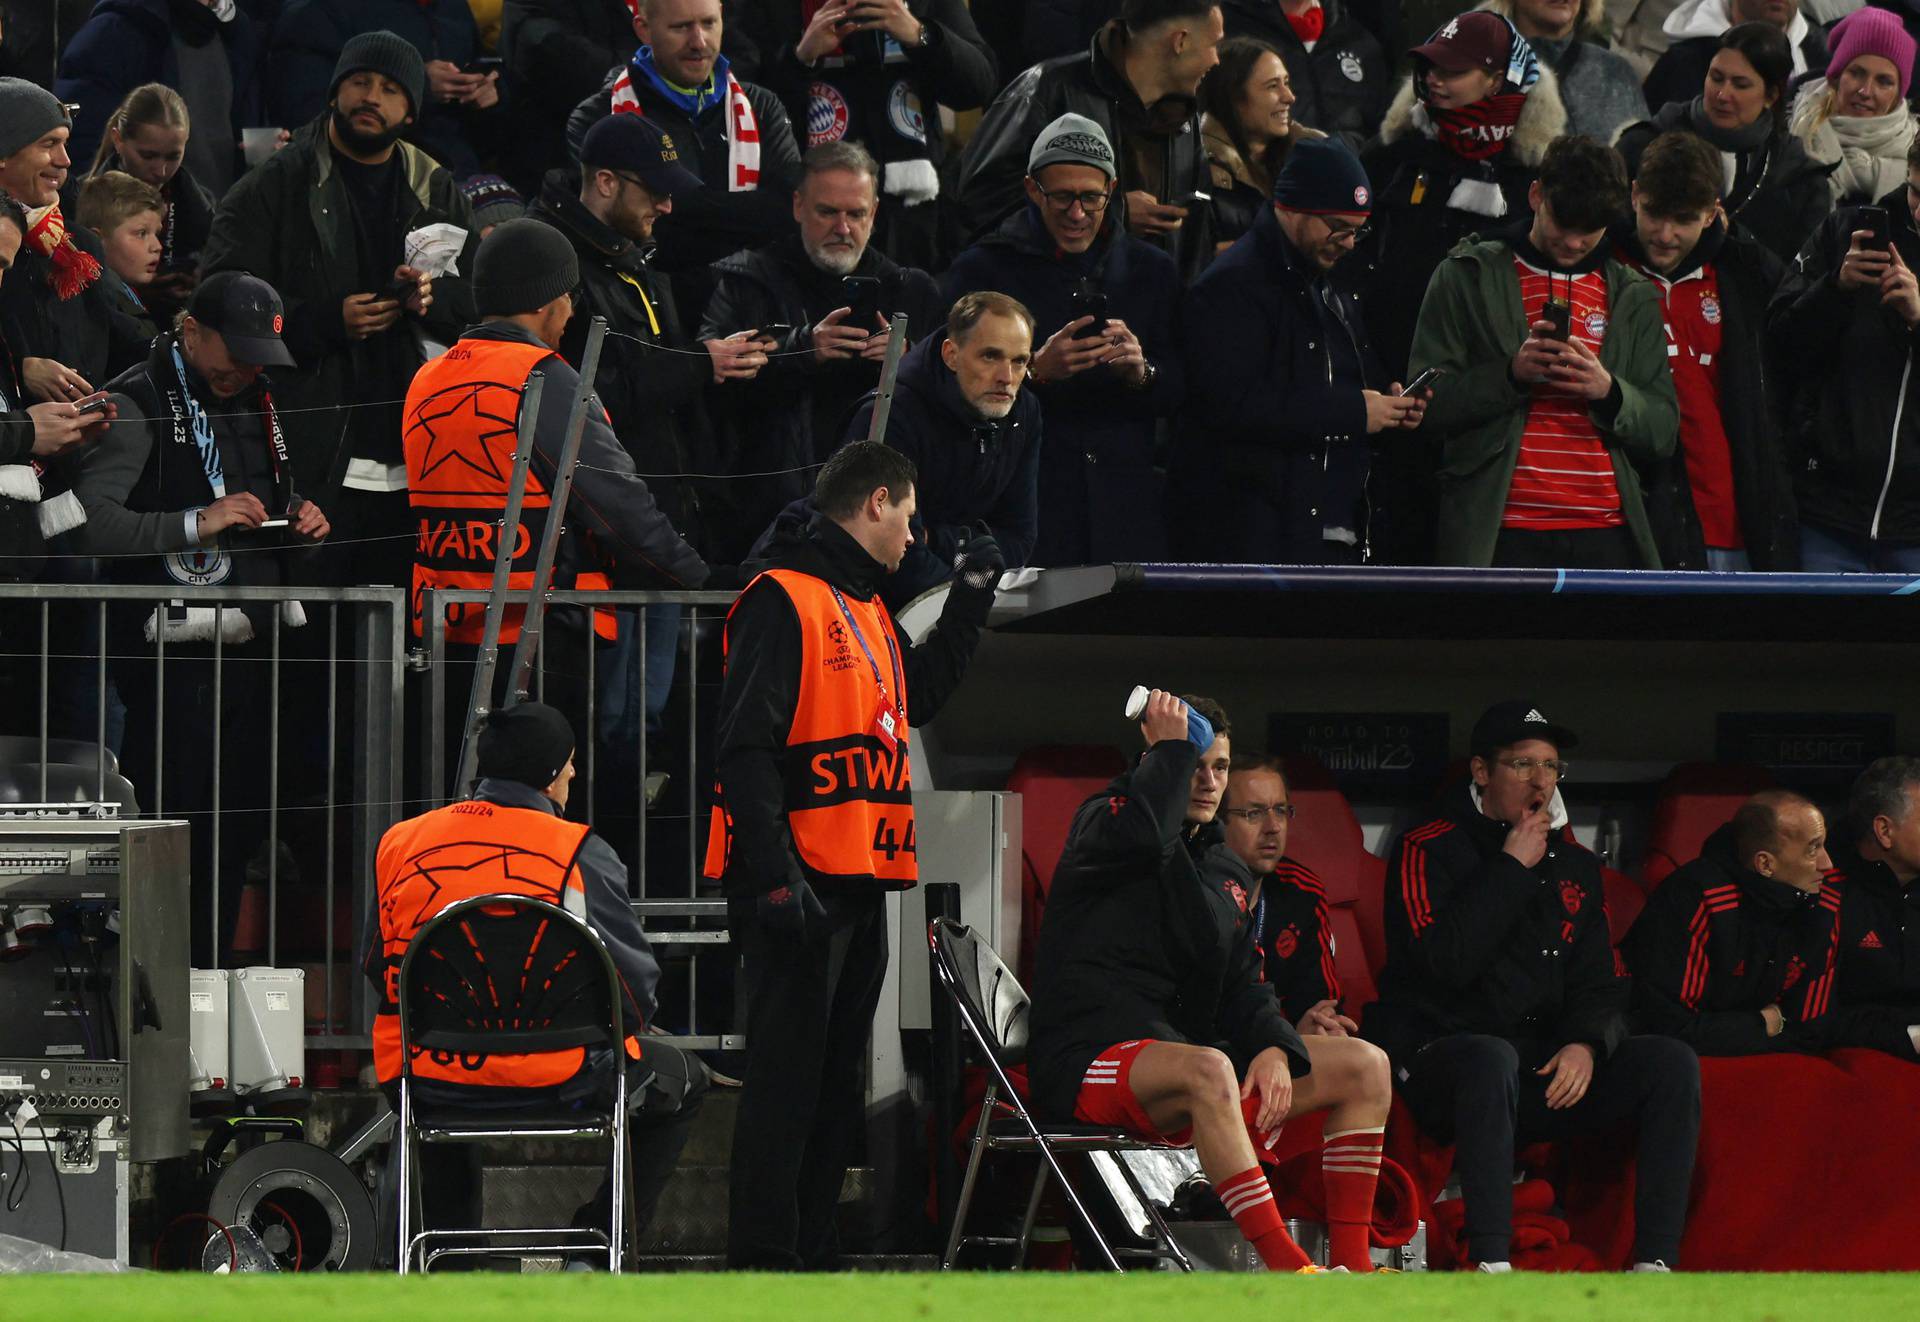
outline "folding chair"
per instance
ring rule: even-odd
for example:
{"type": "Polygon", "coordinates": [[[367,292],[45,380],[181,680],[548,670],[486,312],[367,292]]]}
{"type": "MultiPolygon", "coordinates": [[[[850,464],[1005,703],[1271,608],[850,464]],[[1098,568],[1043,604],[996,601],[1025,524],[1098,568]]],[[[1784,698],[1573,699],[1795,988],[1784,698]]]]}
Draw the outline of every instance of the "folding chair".
{"type": "Polygon", "coordinates": [[[628,1148],[627,1084],[622,1001],[617,971],[603,943],[584,921],[548,902],[522,895],[496,894],[465,899],[441,911],[416,933],[401,964],[397,996],[402,1058],[395,1143],[398,1169],[398,1272],[427,1271],[442,1256],[485,1256],[500,1253],[606,1253],[610,1272],[621,1272],[632,1192],[628,1148]],[[609,1140],[614,1195],[609,1230],[566,1227],[413,1231],[417,1195],[414,1144],[565,1138],[609,1140]],[[468,1056],[543,1052],[573,1048],[607,1048],[613,1057],[611,1105],[555,1103],[497,1110],[415,1098],[413,1064],[416,1051],[468,1056]]]}
{"type": "Polygon", "coordinates": [[[1112,1270],[1123,1271],[1120,1257],[1172,1260],[1184,1272],[1195,1268],[1173,1237],[1164,1218],[1124,1159],[1113,1163],[1149,1217],[1157,1244],[1145,1249],[1111,1243],[1074,1188],[1060,1162],[1060,1155],[1162,1150],[1166,1144],[1139,1139],[1122,1131],[1089,1125],[1041,1125],[1034,1118],[1006,1072],[1026,1059],[1029,999],[1011,971],[973,929],[943,917],[928,926],[935,970],[990,1071],[941,1269],[951,1270],[961,1249],[969,1244],[1013,1246],[1015,1270],[1022,1266],[1042,1195],[1050,1177],[1058,1180],[1070,1204],[1112,1270]],[[989,1150],[1036,1152],[1041,1159],[1017,1238],[965,1234],[966,1221],[982,1159],[989,1150]]]}

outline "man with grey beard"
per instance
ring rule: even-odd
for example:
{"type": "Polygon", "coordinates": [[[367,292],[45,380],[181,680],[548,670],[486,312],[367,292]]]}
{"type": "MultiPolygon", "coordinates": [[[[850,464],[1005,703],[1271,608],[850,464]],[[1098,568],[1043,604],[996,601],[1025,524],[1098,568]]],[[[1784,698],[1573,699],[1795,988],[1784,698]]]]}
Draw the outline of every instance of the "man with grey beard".
{"type": "MultiPolygon", "coordinates": [[[[900,266],[869,246],[876,210],[879,170],[873,158],[856,143],[839,142],[816,147],[806,155],[793,201],[795,232],[764,249],[739,253],[716,264],[717,286],[700,325],[700,340],[750,339],[764,353],[714,358],[718,364],[712,409],[728,471],[777,475],[732,481],[725,492],[732,507],[708,522],[716,529],[738,529],[749,540],[784,507],[812,490],[812,471],[837,445],[851,410],[877,384],[890,316],[905,312],[912,341],[938,327],[946,314],[935,281],[924,271],[900,266]]],[[[712,548],[721,563],[737,561],[746,549],[745,544],[712,548]]]]}

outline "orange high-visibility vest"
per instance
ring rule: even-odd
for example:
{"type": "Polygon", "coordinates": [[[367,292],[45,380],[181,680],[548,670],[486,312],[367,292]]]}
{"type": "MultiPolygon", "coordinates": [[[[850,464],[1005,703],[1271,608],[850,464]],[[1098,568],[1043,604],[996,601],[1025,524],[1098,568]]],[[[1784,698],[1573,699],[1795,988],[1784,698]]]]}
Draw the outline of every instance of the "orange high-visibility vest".
{"type": "MultiPolygon", "coordinates": [[[[837,882],[878,882],[888,889],[908,889],[917,883],[917,848],[911,792],[904,678],[897,661],[901,653],[891,616],[879,600],[837,600],[829,584],[816,577],[786,569],[763,573],[788,595],[800,621],[802,644],[800,687],[784,754],[784,810],[797,857],[809,879],[837,882]],[[895,714],[896,747],[890,749],[874,728],[882,700],[876,669],[895,714]]],[[[704,874],[719,879],[730,856],[733,826],[721,785],[711,821],[704,874]]],[[[767,878],[769,889],[785,879],[767,878]]],[[[730,631],[722,647],[731,650],[730,631]]]]}
{"type": "MultiPolygon", "coordinates": [[[[484,339],[464,339],[420,368],[409,387],[403,415],[403,442],[411,505],[418,524],[411,597],[412,631],[417,638],[423,632],[424,591],[437,588],[489,589],[512,474],[522,389],[531,371],[554,352],[544,346],[484,339]]],[[[552,504],[550,490],[530,467],[515,538],[509,588],[523,603],[532,586],[535,561],[552,504]]],[[[481,643],[486,607],[484,602],[447,605],[447,639],[464,644],[481,643]]],[[[525,605],[511,604],[503,615],[500,643],[518,641],[525,605]]],[[[603,591],[611,585],[603,572],[579,572],[570,586],[603,591]]],[[[616,635],[613,615],[595,611],[595,631],[609,640],[616,635]]]]}
{"type": "MultiPolygon", "coordinates": [[[[590,828],[541,811],[469,799],[396,824],[382,838],[376,856],[376,890],[382,970],[380,1003],[372,1033],[377,1076],[383,1084],[399,1078],[401,1063],[397,992],[401,965],[413,937],[434,916],[456,902],[479,895],[516,894],[542,899],[585,919],[586,899],[577,858],[590,828]]],[[[538,1088],[564,1083],[581,1070],[586,1049],[577,1047],[546,1053],[467,1056],[415,1050],[414,1077],[472,1086],[538,1088]]],[[[638,1038],[627,1036],[628,1056],[640,1058],[638,1038]]]]}

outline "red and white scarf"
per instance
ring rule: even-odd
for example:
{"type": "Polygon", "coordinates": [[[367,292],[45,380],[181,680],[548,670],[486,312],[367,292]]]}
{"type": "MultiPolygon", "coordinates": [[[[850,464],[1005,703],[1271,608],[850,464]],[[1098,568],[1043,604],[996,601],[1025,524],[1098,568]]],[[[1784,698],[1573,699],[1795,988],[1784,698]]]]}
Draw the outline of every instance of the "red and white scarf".
{"type": "MultiPolygon", "coordinates": [[[[727,75],[725,133],[728,151],[727,175],[729,192],[744,192],[757,190],[760,179],[761,137],[756,115],[740,81],[729,71],[727,75]]],[[[611,108],[614,113],[645,113],[632,89],[633,70],[630,65],[623,69],[611,92],[611,108]]]]}
{"type": "Polygon", "coordinates": [[[93,284],[102,274],[101,262],[73,243],[58,205],[54,203],[28,214],[27,246],[48,258],[53,266],[48,281],[60,301],[70,300],[93,284]]]}

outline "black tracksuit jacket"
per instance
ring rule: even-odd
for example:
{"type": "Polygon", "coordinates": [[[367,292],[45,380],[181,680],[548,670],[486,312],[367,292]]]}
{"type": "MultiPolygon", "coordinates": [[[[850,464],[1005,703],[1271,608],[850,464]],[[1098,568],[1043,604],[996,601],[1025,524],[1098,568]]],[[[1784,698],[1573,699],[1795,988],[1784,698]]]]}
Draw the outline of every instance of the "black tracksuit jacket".
{"type": "Polygon", "coordinates": [[[1920,1022],[1920,881],[1902,886],[1884,862],[1866,862],[1850,851],[1836,852],[1827,887],[1839,889],[1841,903],[1831,1045],[1870,1046],[1910,1060],[1920,1059],[1906,1028],[1920,1022]]]}
{"type": "Polygon", "coordinates": [[[1606,1060],[1625,1038],[1628,984],[1615,968],[1598,862],[1565,829],[1550,838],[1546,855],[1530,869],[1503,851],[1507,826],[1480,813],[1464,784],[1451,793],[1440,815],[1400,836],[1388,859],[1385,915],[1387,959],[1380,981],[1380,998],[1365,1014],[1364,1035],[1388,1051],[1398,1076],[1421,1048],[1442,1036],[1473,1034],[1591,1045],[1598,1060],[1606,1060]]]}
{"type": "Polygon", "coordinates": [[[1231,1056],[1240,1074],[1268,1046],[1284,1050],[1296,1078],[1311,1069],[1306,1050],[1269,987],[1259,977],[1245,898],[1252,879],[1239,859],[1217,842],[1219,829],[1209,825],[1188,838],[1184,823],[1198,750],[1185,738],[1157,742],[1136,765],[1078,808],[1048,895],[1035,961],[1029,1068],[1035,1106],[1044,1117],[1069,1120],[1087,1067],[1100,1052],[1121,1041],[1144,1039],[1217,1045],[1231,1056]]]}
{"type": "Polygon", "coordinates": [[[1632,976],[1632,1007],[1638,1028],[1687,1041],[1702,1055],[1730,1056],[1819,1049],[1824,1045],[1824,1018],[1834,983],[1835,919],[1841,896],[1832,887],[1811,895],[1753,872],[1737,862],[1731,825],[1721,827],[1707,841],[1700,856],[1661,882],[1620,947],[1632,976]],[[1768,1037],[1761,1009],[1776,1004],[1787,1022],[1779,1035],[1768,1037]]]}
{"type": "Polygon", "coordinates": [[[1284,856],[1262,887],[1256,907],[1256,936],[1265,977],[1278,996],[1289,1020],[1296,1023],[1305,1012],[1324,1000],[1339,1001],[1341,993],[1336,971],[1324,884],[1305,864],[1284,856]]]}

